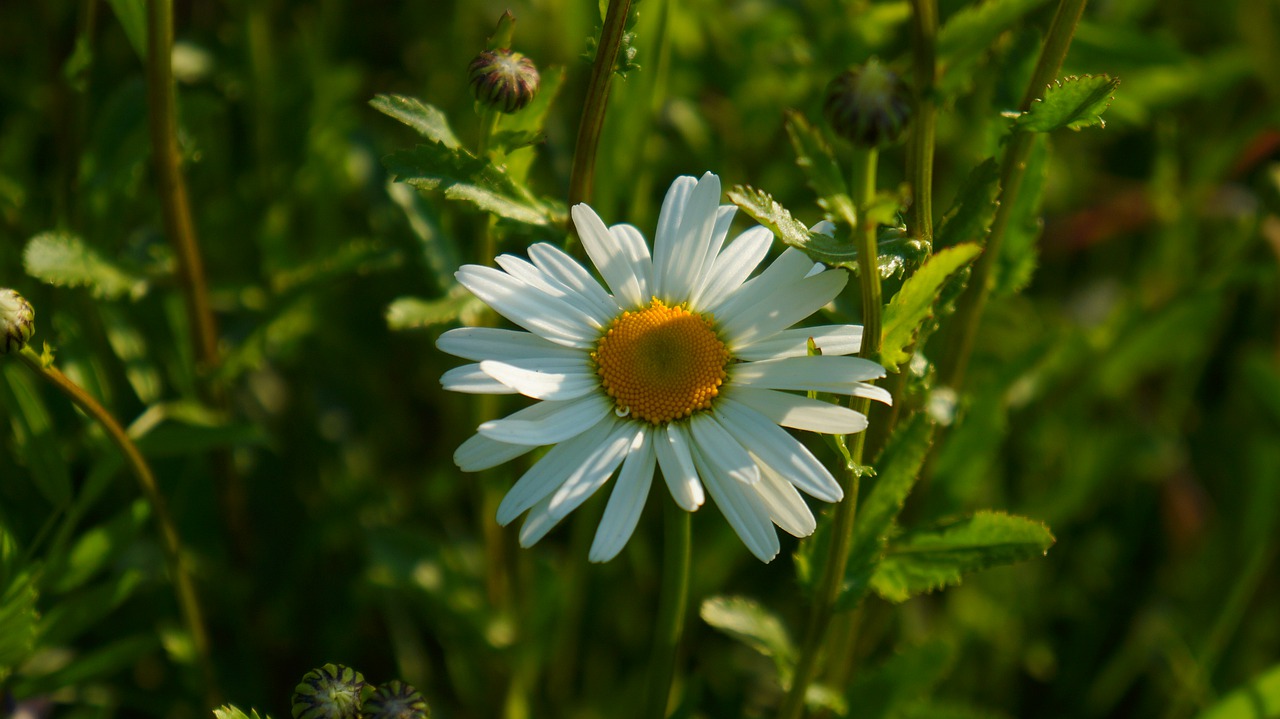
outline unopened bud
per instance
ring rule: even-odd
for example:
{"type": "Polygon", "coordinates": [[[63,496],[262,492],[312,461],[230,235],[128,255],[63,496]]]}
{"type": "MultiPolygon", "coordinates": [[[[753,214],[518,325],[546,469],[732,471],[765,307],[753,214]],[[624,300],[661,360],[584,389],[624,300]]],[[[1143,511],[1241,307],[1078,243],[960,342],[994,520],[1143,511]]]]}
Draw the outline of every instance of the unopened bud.
{"type": "Polygon", "coordinates": [[[0,355],[22,350],[30,340],[34,333],[34,310],[31,304],[17,292],[11,289],[0,288],[0,331],[3,335],[3,343],[0,347],[0,355]]]}
{"type": "Polygon", "coordinates": [[[540,76],[534,63],[522,54],[505,49],[483,51],[469,65],[469,80],[476,98],[480,103],[504,113],[513,113],[523,108],[534,98],[540,87],[540,76]]]}
{"type": "Polygon", "coordinates": [[[875,147],[890,144],[897,140],[910,119],[912,106],[908,90],[899,77],[873,58],[864,65],[855,67],[837,76],[827,87],[824,100],[824,114],[836,134],[864,147],[875,147]]]}
{"type": "Polygon", "coordinates": [[[297,686],[292,698],[291,712],[294,719],[359,719],[364,679],[360,672],[342,665],[327,664],[320,668],[309,671],[297,686]]]}
{"type": "Polygon", "coordinates": [[[413,687],[398,680],[393,680],[375,690],[373,694],[363,705],[363,719],[427,719],[430,715],[429,706],[421,694],[413,687]]]}

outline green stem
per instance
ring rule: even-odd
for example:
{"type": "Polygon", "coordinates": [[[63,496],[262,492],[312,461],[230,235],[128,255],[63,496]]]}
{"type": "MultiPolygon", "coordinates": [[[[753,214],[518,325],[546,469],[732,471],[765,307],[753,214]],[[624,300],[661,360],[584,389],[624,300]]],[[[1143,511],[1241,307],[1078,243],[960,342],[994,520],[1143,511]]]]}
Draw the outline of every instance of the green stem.
{"type": "Polygon", "coordinates": [[[38,354],[28,345],[17,355],[31,370],[53,385],[103,428],[113,443],[118,447],[148,500],[158,523],[163,547],[174,584],[176,597],[186,626],[195,647],[205,683],[206,699],[211,707],[221,703],[221,693],[218,687],[211,659],[209,638],[196,591],[183,556],[180,537],[151,469],[139,449],[116,419],[94,398],[55,367],[46,365],[38,354]]]}
{"type": "MultiPolygon", "coordinates": [[[[959,302],[953,326],[957,329],[946,357],[950,364],[943,367],[942,382],[955,389],[962,385],[978,328],[993,282],[992,277],[1025,173],[1027,160],[1036,136],[1029,132],[1015,132],[1007,145],[1001,168],[1000,191],[997,208],[983,253],[976,263],[967,289],[959,302]]],[[[1058,74],[1087,0],[1060,0],[1057,10],[1041,53],[1019,107],[1019,111],[1026,111],[1058,74]]]]}
{"type": "Polygon", "coordinates": [[[487,106],[481,116],[481,122],[480,135],[477,147],[477,157],[483,160],[488,158],[489,150],[491,141],[496,129],[501,113],[487,106]]]}
{"type": "Polygon", "coordinates": [[[691,515],[671,501],[665,501],[664,506],[664,551],[662,584],[659,610],[652,647],[642,719],[665,719],[674,672],[676,653],[682,636],[689,590],[691,558],[691,515]]]}
{"type": "MultiPolygon", "coordinates": [[[[842,468],[840,481],[845,497],[835,509],[830,546],[816,592],[802,648],[790,689],[780,709],[779,719],[800,719],[804,713],[806,692],[820,671],[819,660],[844,579],[845,571],[852,545],[866,436],[866,431],[853,435],[850,450],[851,461],[842,468]]],[[[852,186],[858,213],[854,236],[858,257],[864,328],[860,356],[874,360],[878,358],[881,343],[882,307],[876,238],[876,223],[870,219],[868,211],[874,201],[878,151],[873,148],[865,150],[860,162],[856,161],[852,186]]],[[[865,415],[869,410],[870,401],[865,398],[853,398],[850,403],[851,408],[865,415]]]]}
{"type": "Polygon", "coordinates": [[[575,147],[569,194],[569,207],[592,200],[596,155],[604,120],[613,73],[631,0],[610,0],[606,14],[581,116],[575,147]]]}
{"type": "Polygon", "coordinates": [[[913,195],[909,218],[909,230],[913,236],[931,243],[933,236],[932,193],[936,124],[935,86],[937,73],[936,64],[936,40],[938,25],[936,0],[912,0],[915,115],[908,146],[910,162],[909,174],[913,195]]]}

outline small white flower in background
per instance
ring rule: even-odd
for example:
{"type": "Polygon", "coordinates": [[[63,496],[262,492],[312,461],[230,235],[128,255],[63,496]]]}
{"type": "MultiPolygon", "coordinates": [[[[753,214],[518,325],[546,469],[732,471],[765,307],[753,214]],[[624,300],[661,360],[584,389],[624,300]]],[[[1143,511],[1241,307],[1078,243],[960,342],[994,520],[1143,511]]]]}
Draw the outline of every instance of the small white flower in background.
{"type": "Polygon", "coordinates": [[[814,531],[815,518],[797,489],[828,503],[842,500],[842,489],[822,463],[780,426],[839,435],[862,431],[868,423],[862,413],[792,392],[820,391],[892,401],[886,390],[863,382],[885,376],[880,365],[851,355],[860,348],[862,327],[844,324],[788,329],[834,299],[848,281],[845,271],[825,269],[790,248],[755,278],[747,277],[766,256],[774,236],[759,226],[724,244],[736,207],[719,205],[720,179],[709,172],[700,179],[680,176],[668,191],[660,213],[653,255],[637,228],[624,224],[607,227],[588,205],[576,205],[571,213],[585,249],[610,291],[606,291],[581,264],[551,244],[533,244],[527,260],[509,254],[496,258],[499,269],[467,264],[456,273],[459,281],[496,311],[528,331],[461,327],[442,334],[439,349],[474,362],[446,372],[441,381],[446,389],[477,394],[522,394],[542,401],[502,419],[485,422],[455,453],[455,461],[466,472],[495,467],[541,446],[554,445],[505,495],[496,518],[504,526],[527,511],[519,542],[529,547],[607,482],[621,466],[589,555],[592,562],[613,559],[634,532],[657,467],[678,506],[694,512],[709,495],[753,554],[767,563],[780,551],[774,524],[798,537],[814,531]],[[823,353],[809,357],[806,342],[811,336],[823,353]]]}

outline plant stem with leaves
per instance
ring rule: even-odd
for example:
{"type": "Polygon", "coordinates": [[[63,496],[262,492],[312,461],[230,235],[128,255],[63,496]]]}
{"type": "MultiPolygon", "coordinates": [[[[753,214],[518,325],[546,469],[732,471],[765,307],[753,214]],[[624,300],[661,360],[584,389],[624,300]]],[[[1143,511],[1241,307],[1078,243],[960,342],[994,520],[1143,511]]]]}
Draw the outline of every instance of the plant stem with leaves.
{"type": "MultiPolygon", "coordinates": [[[[979,324],[993,283],[993,271],[999,259],[1003,242],[1026,170],[1026,164],[1035,139],[1034,133],[1016,130],[1009,141],[1002,161],[998,204],[983,253],[976,262],[968,287],[959,302],[953,325],[956,329],[946,356],[942,376],[943,383],[952,387],[962,386],[979,324]]],[[[1061,0],[1029,83],[1018,108],[1022,112],[1028,111],[1034,101],[1041,98],[1046,88],[1056,77],[1064,60],[1087,0],[1061,0]]]]}
{"type": "MultiPolygon", "coordinates": [[[[800,655],[789,692],[783,702],[779,715],[780,719],[799,719],[803,716],[807,691],[819,672],[820,660],[842,586],[852,544],[867,432],[854,434],[849,449],[850,460],[842,466],[840,480],[845,498],[836,506],[828,551],[815,596],[800,655]]],[[[860,356],[875,361],[878,357],[881,343],[882,305],[876,241],[876,223],[871,219],[869,210],[875,199],[875,181],[878,151],[871,147],[856,159],[853,187],[858,212],[854,229],[854,240],[857,251],[864,326],[860,356]]],[[[870,399],[855,397],[850,402],[851,408],[865,415],[869,409],[870,399]]]]}
{"type": "Polygon", "coordinates": [[[206,699],[210,706],[221,704],[221,692],[218,686],[211,659],[209,638],[198,597],[183,555],[180,536],[152,471],[139,449],[116,419],[92,396],[28,346],[17,355],[31,370],[54,386],[87,415],[99,424],[123,455],[151,507],[159,527],[163,548],[183,621],[191,637],[203,677],[206,699]]]}

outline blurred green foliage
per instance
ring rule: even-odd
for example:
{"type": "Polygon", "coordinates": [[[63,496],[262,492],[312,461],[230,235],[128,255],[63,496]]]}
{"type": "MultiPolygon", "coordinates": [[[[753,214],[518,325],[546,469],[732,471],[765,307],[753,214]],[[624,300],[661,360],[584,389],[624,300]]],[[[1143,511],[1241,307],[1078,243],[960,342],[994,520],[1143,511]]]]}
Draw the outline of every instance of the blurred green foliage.
{"type": "MultiPolygon", "coordinates": [[[[230,397],[226,414],[207,406],[154,189],[146,114],[144,1],[0,3],[0,285],[17,288],[38,308],[36,341],[56,346],[59,365],[126,424],[152,464],[179,524],[211,625],[216,669],[227,701],[287,717],[289,690],[308,668],[342,661],[378,682],[396,676],[419,688],[442,717],[608,717],[639,699],[660,570],[658,514],[651,506],[623,556],[601,567],[584,562],[603,501],[599,496],[534,550],[518,550],[505,530],[496,556],[483,549],[496,528],[482,488],[509,486],[507,474],[461,475],[450,456],[475,425],[472,398],[442,393],[437,377],[456,363],[432,347],[442,323],[477,311],[452,285],[452,270],[477,257],[484,232],[518,254],[531,239],[559,240],[572,151],[600,7],[590,0],[368,4],[345,0],[179,3],[174,57],[183,158],[226,360],[212,378],[230,397]],[[465,71],[507,6],[516,15],[515,48],[537,61],[544,83],[538,102],[500,124],[508,178],[488,178],[472,161],[480,129],[465,71]],[[459,176],[411,178],[398,171],[396,157],[445,148],[459,176]],[[225,485],[212,455],[228,451],[243,491],[225,485]],[[425,114],[411,97],[442,112],[413,129],[393,120],[425,114]]],[[[1058,541],[1046,558],[969,577],[962,586],[895,605],[872,596],[837,626],[850,638],[826,680],[853,717],[1276,717],[1280,574],[1280,280],[1280,10],[1272,0],[1113,0],[1088,7],[1061,75],[1085,77],[1018,122],[1037,130],[1093,124],[1107,87],[1106,129],[1056,130],[1034,150],[955,426],[940,428],[924,478],[911,496],[887,486],[878,500],[918,528],[990,506],[1047,523],[1058,541]]],[[[150,513],[103,433],[15,362],[0,364],[0,702],[54,703],[56,717],[206,716],[190,640],[181,627],[150,513]]],[[[714,170],[730,185],[762,187],[807,227],[824,217],[833,181],[812,188],[793,151],[784,111],[818,119],[823,86],[839,71],[874,54],[901,72],[909,60],[908,3],[822,0],[642,0],[629,21],[597,167],[596,209],[607,222],[631,222],[651,236],[662,194],[673,176],[714,170]]],[[[805,613],[791,559],[759,566],[712,510],[694,516],[694,604],[684,654],[681,717],[769,717],[805,613]]],[[[980,240],[996,179],[991,170],[1054,8],[1042,0],[942,1],[936,206],[955,208],[934,249],[980,240]]],[[[925,403],[938,343],[930,343],[909,367],[900,401],[925,403]]],[[[880,187],[897,188],[906,176],[902,147],[882,154],[880,187]]],[[[857,320],[856,288],[837,303],[837,318],[857,320]]],[[[912,257],[886,275],[886,298],[898,290],[912,257]]]]}

